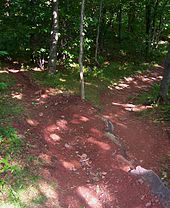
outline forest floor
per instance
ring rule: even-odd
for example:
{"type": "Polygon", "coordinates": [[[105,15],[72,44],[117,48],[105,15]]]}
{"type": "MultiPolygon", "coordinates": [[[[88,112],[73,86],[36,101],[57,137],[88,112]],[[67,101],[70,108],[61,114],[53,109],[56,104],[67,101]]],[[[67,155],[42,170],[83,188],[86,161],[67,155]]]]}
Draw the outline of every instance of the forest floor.
{"type": "Polygon", "coordinates": [[[152,84],[161,79],[162,68],[157,68],[152,71],[141,74],[122,80],[116,85],[101,94],[101,100],[103,107],[100,111],[94,107],[88,102],[80,100],[80,97],[66,93],[60,93],[56,90],[51,88],[42,88],[32,81],[29,72],[18,72],[14,70],[10,72],[16,78],[17,83],[13,88],[13,93],[14,97],[20,99],[24,107],[25,111],[22,118],[14,120],[13,125],[24,139],[29,145],[25,147],[24,154],[32,160],[29,168],[36,172],[40,177],[33,191],[25,190],[26,200],[21,199],[28,207],[49,208],[57,207],[68,208],[141,208],[149,207],[156,208],[161,208],[159,201],[151,192],[148,186],[140,179],[130,174],[129,169],[139,165],[145,168],[154,170],[160,176],[164,156],[170,152],[170,142],[169,137],[166,131],[168,125],[154,122],[137,114],[152,106],[133,105],[133,98],[142,91],[148,90],[152,84]],[[107,137],[107,132],[106,121],[111,121],[114,128],[113,133],[124,145],[126,156],[122,154],[121,148],[107,137]],[[40,197],[38,202],[33,205],[33,197],[40,197]]]}

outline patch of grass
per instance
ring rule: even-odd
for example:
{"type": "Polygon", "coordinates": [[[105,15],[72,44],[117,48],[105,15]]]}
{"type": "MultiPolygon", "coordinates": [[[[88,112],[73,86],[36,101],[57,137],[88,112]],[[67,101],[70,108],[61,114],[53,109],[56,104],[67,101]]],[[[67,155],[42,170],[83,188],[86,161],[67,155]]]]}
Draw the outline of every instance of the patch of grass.
{"type": "MultiPolygon", "coordinates": [[[[153,118],[155,122],[164,121],[170,121],[170,107],[169,102],[164,104],[161,104],[157,103],[157,98],[159,94],[159,90],[160,86],[159,84],[156,84],[152,86],[152,87],[148,92],[144,92],[139,95],[135,98],[135,103],[138,104],[142,104],[151,105],[154,107],[151,109],[147,110],[140,113],[139,114],[144,116],[148,116],[153,118]]],[[[168,96],[168,100],[170,100],[170,93],[168,96]]],[[[169,90],[170,92],[170,87],[169,90]]]]}
{"type": "Polygon", "coordinates": [[[8,84],[4,82],[0,82],[0,91],[3,91],[7,89],[8,88],[8,84]]]}
{"type": "MultiPolygon", "coordinates": [[[[103,90],[107,90],[107,87],[112,84],[119,81],[122,78],[133,75],[136,73],[142,72],[152,65],[152,64],[133,62],[123,62],[125,63],[119,62],[105,62],[100,68],[94,67],[93,68],[87,67],[84,68],[85,86],[86,99],[92,103],[95,107],[102,108],[100,99],[100,95],[103,90]]],[[[37,81],[40,84],[47,87],[50,87],[58,89],[62,91],[66,91],[70,92],[74,94],[80,94],[80,89],[79,66],[76,64],[72,64],[71,67],[61,73],[60,71],[53,75],[48,75],[48,73],[46,72],[34,72],[32,73],[33,79],[37,81]]]]}
{"type": "Polygon", "coordinates": [[[159,84],[154,84],[148,92],[144,92],[140,94],[137,98],[136,103],[139,104],[146,104],[144,103],[153,104],[151,105],[155,104],[157,103],[155,103],[159,94],[159,90],[160,86],[159,84]]]}
{"type": "Polygon", "coordinates": [[[32,201],[34,202],[32,203],[37,204],[43,204],[47,201],[47,197],[43,195],[40,195],[32,201]]]}
{"type": "MultiPolygon", "coordinates": [[[[60,72],[53,75],[48,75],[47,73],[41,72],[35,73],[34,71],[33,75],[34,79],[40,84],[47,87],[51,87],[60,90],[60,92],[70,92],[68,93],[79,95],[80,87],[79,74],[75,72],[70,73],[66,74],[60,73],[60,72]]],[[[88,77],[84,79],[86,80],[85,81],[86,99],[88,100],[94,105],[98,107],[101,106],[100,100],[100,96],[99,95],[101,91],[105,86],[100,80],[95,78],[91,79],[91,77],[88,77]]]]}

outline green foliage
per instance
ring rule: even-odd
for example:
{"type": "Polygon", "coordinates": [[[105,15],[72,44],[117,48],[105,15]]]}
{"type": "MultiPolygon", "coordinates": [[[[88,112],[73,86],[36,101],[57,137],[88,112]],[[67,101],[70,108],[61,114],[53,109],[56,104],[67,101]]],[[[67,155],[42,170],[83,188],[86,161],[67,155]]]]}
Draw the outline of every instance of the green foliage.
{"type": "Polygon", "coordinates": [[[137,101],[135,102],[142,104],[146,103],[151,104],[155,104],[157,105],[156,101],[158,97],[159,93],[159,88],[160,88],[159,84],[156,84],[151,87],[151,88],[148,92],[144,92],[138,96],[137,101]]]}
{"type": "MultiPolygon", "coordinates": [[[[135,98],[135,103],[139,104],[143,104],[152,105],[153,107],[153,108],[148,110],[144,112],[142,112],[142,115],[148,116],[152,117],[155,121],[170,121],[170,108],[169,101],[167,102],[169,103],[159,104],[157,101],[159,93],[159,88],[160,88],[159,84],[156,84],[152,86],[152,87],[148,92],[144,92],[140,94],[140,95],[135,98]]],[[[169,99],[170,101],[170,93],[168,96],[168,101],[169,99]]],[[[170,87],[169,90],[170,92],[170,87]]]]}
{"type": "Polygon", "coordinates": [[[8,88],[8,84],[4,83],[5,82],[0,82],[0,91],[3,91],[7,89],[8,88]]]}
{"type": "Polygon", "coordinates": [[[2,73],[0,77],[0,97],[1,95],[0,104],[0,123],[8,120],[8,121],[10,120],[21,113],[23,110],[23,108],[19,104],[17,100],[11,98],[11,92],[10,87],[11,87],[15,84],[15,80],[12,76],[8,75],[10,74],[2,73]]]}
{"type": "Polygon", "coordinates": [[[38,205],[39,204],[43,204],[47,201],[47,197],[43,195],[39,195],[36,199],[33,200],[33,203],[38,205]]]}
{"type": "Polygon", "coordinates": [[[8,55],[8,52],[6,51],[0,51],[0,57],[4,57],[8,55]]]}

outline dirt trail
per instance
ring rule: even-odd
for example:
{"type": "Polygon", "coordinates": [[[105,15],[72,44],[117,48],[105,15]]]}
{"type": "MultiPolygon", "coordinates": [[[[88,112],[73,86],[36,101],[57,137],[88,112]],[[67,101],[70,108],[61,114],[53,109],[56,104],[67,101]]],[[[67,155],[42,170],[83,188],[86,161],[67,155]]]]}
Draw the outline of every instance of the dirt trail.
{"type": "MultiPolygon", "coordinates": [[[[134,79],[127,79],[114,89],[104,93],[101,97],[104,106],[104,110],[101,116],[88,102],[82,102],[79,97],[66,94],[55,94],[52,89],[42,90],[31,82],[26,72],[19,72],[13,75],[17,78],[17,83],[15,90],[21,89],[22,100],[28,112],[22,121],[16,121],[14,125],[20,132],[32,145],[32,149],[28,149],[28,153],[38,157],[43,161],[39,168],[40,173],[46,180],[51,180],[58,184],[56,191],[57,198],[61,208],[143,208],[148,207],[161,208],[159,201],[151,193],[149,189],[143,181],[133,176],[127,172],[129,166],[128,162],[122,159],[120,149],[110,140],[105,135],[105,125],[101,117],[110,119],[115,127],[115,134],[118,135],[125,145],[127,150],[128,156],[132,163],[159,171],[161,155],[170,151],[170,144],[164,131],[158,126],[136,116],[133,112],[137,107],[127,103],[127,99],[129,95],[136,94],[141,90],[145,89],[159,77],[160,69],[151,74],[149,72],[147,76],[143,78],[139,76],[134,79]]],[[[50,208],[57,207],[55,203],[48,203],[42,206],[50,208]]]]}

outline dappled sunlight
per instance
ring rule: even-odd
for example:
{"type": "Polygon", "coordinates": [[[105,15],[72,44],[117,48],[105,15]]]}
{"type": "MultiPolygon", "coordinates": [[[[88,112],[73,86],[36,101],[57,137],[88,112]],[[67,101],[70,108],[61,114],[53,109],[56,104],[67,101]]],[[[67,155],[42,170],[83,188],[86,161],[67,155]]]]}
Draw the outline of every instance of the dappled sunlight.
{"type": "Polygon", "coordinates": [[[19,199],[20,203],[24,205],[24,204],[30,207],[39,207],[40,204],[43,204],[43,207],[54,207],[58,206],[59,208],[58,195],[58,194],[56,190],[55,190],[57,186],[52,185],[50,181],[50,183],[47,181],[41,179],[34,184],[28,185],[30,186],[24,187],[22,188],[17,191],[18,201],[19,199]]]}
{"type": "MultiPolygon", "coordinates": [[[[142,74],[138,73],[137,75],[133,76],[125,77],[116,83],[112,83],[114,84],[108,86],[109,89],[112,90],[117,89],[115,90],[120,90],[131,89],[132,87],[136,87],[136,89],[145,89],[148,85],[152,85],[153,83],[158,82],[161,80],[162,80],[162,76],[158,74],[160,73],[155,70],[153,70],[148,74],[142,74]]],[[[158,67],[163,69],[163,67],[160,66],[158,67]]]]}
{"type": "MultiPolygon", "coordinates": [[[[133,161],[130,161],[123,157],[123,156],[119,154],[117,155],[116,156],[116,160],[118,163],[118,164],[117,168],[125,172],[129,172],[130,170],[134,168],[133,163],[133,161]]],[[[114,167],[115,169],[115,166],[114,167]]]]}
{"type": "Polygon", "coordinates": [[[61,119],[57,121],[56,124],[58,126],[59,130],[66,130],[69,128],[67,126],[68,122],[66,120],[62,119],[61,119]]]}
{"type": "Polygon", "coordinates": [[[102,184],[99,184],[97,185],[81,186],[77,188],[77,192],[85,201],[90,208],[103,208],[104,206],[104,204],[111,202],[113,206],[116,205],[116,199],[114,195],[113,194],[111,195],[107,189],[107,186],[106,186],[102,184]]]}
{"type": "Polygon", "coordinates": [[[73,118],[71,121],[72,124],[80,124],[81,122],[85,122],[89,121],[89,118],[86,117],[81,115],[75,114],[74,113],[73,118]]]}
{"type": "Polygon", "coordinates": [[[94,128],[90,128],[90,131],[95,135],[100,136],[101,135],[101,131],[97,130],[99,129],[94,128]]]}
{"type": "Polygon", "coordinates": [[[10,73],[6,70],[0,70],[0,74],[7,74],[10,73]]]}
{"type": "Polygon", "coordinates": [[[23,96],[23,94],[21,93],[16,92],[11,94],[12,98],[20,100],[22,100],[23,96]]]}
{"type": "Polygon", "coordinates": [[[40,193],[38,189],[31,184],[32,185],[29,185],[26,189],[22,189],[18,191],[18,197],[22,203],[29,204],[35,199],[39,196],[40,193]]]}
{"type": "Polygon", "coordinates": [[[45,164],[50,164],[51,162],[51,156],[47,155],[49,154],[41,153],[39,156],[39,158],[41,161],[47,163],[45,164]]]}
{"type": "Polygon", "coordinates": [[[50,138],[55,142],[57,142],[61,140],[61,137],[59,135],[52,133],[54,134],[50,134],[50,138]]]}
{"type": "Polygon", "coordinates": [[[107,115],[104,115],[105,118],[113,121],[116,125],[120,126],[125,129],[127,129],[127,124],[126,126],[123,122],[124,119],[124,121],[127,119],[123,118],[124,112],[120,111],[118,112],[120,113],[114,113],[116,114],[111,113],[107,115]],[[122,123],[120,120],[119,122],[120,118],[122,118],[122,123]]]}
{"type": "Polygon", "coordinates": [[[79,162],[75,160],[71,160],[70,162],[61,160],[60,161],[64,168],[66,168],[68,170],[73,170],[73,171],[79,168],[81,167],[79,166],[81,166],[79,162]]]}
{"type": "Polygon", "coordinates": [[[124,108],[124,109],[128,111],[139,112],[149,109],[152,109],[154,107],[152,106],[140,105],[136,105],[129,103],[125,104],[115,103],[117,102],[112,102],[112,105],[116,106],[120,106],[124,108]]]}
{"type": "Polygon", "coordinates": [[[45,205],[49,207],[52,206],[57,206],[59,204],[58,201],[58,194],[57,192],[52,185],[50,185],[47,181],[41,180],[38,184],[39,190],[41,193],[42,194],[47,198],[47,200],[45,204],[45,205]]]}
{"type": "Polygon", "coordinates": [[[115,89],[120,90],[125,89],[123,88],[128,88],[129,86],[129,85],[121,83],[119,84],[116,86],[115,85],[115,89]]]}
{"type": "Polygon", "coordinates": [[[63,119],[58,119],[60,120],[56,121],[56,124],[54,124],[47,126],[46,130],[49,132],[54,132],[56,130],[63,131],[61,130],[66,130],[69,128],[67,126],[68,122],[67,121],[63,119]]]}
{"type": "Polygon", "coordinates": [[[50,133],[45,131],[44,134],[44,138],[47,143],[55,145],[57,143],[62,139],[60,138],[59,137],[57,134],[53,133],[54,134],[48,134],[50,133]]]}
{"type": "Polygon", "coordinates": [[[36,126],[40,123],[34,119],[26,119],[26,122],[31,126],[37,127],[36,126]]]}
{"type": "Polygon", "coordinates": [[[95,196],[95,193],[91,193],[93,192],[88,188],[84,186],[80,187],[78,187],[77,191],[78,193],[86,202],[91,208],[102,208],[102,204],[99,199],[95,196]]]}
{"type": "Polygon", "coordinates": [[[49,95],[54,96],[60,94],[64,93],[63,92],[63,90],[56,88],[48,88],[46,91],[49,95]]]}
{"type": "Polygon", "coordinates": [[[62,138],[60,136],[58,133],[64,131],[68,130],[68,123],[67,121],[63,119],[58,119],[60,120],[56,121],[56,124],[52,124],[47,126],[44,130],[44,137],[46,141],[54,145],[57,143],[55,142],[60,142],[62,138]]]}
{"type": "Polygon", "coordinates": [[[2,203],[1,205],[0,203],[0,208],[16,208],[16,206],[12,204],[8,203],[2,203]]]}
{"type": "Polygon", "coordinates": [[[48,126],[47,126],[45,130],[49,132],[54,132],[56,130],[60,130],[60,129],[57,125],[53,124],[52,124],[48,126]]]}
{"type": "Polygon", "coordinates": [[[107,151],[111,149],[110,145],[106,143],[99,141],[98,142],[95,138],[91,137],[87,139],[88,142],[92,144],[96,144],[97,146],[103,150],[107,151]]]}

